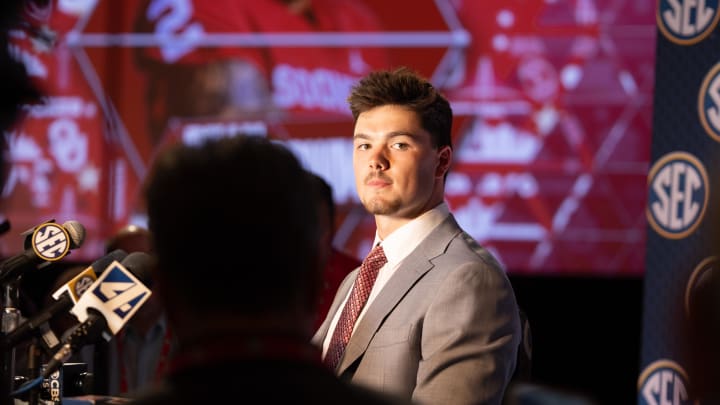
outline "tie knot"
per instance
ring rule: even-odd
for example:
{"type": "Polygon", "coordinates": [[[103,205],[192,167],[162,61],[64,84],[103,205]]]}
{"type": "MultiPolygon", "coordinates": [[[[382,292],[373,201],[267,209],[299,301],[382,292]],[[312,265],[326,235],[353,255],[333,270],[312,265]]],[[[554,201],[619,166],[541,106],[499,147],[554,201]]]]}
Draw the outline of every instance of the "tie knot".
{"type": "Polygon", "coordinates": [[[373,267],[378,269],[388,262],[386,257],[382,246],[378,244],[378,245],[373,248],[367,256],[364,261],[367,266],[373,267]]]}

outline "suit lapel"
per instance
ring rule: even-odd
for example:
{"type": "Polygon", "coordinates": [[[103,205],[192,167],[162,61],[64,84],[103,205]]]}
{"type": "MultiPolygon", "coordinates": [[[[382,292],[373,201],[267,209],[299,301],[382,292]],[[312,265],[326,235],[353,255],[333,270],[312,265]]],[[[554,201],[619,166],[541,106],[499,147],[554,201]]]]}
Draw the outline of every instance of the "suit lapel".
{"type": "Polygon", "coordinates": [[[416,249],[405,258],[379,294],[374,300],[361,319],[349,341],[337,372],[338,375],[361,356],[367,348],[371,339],[380,327],[384,319],[395,307],[418,280],[434,266],[432,260],[444,253],[452,238],[462,231],[451,214],[419,244],[416,249]]]}

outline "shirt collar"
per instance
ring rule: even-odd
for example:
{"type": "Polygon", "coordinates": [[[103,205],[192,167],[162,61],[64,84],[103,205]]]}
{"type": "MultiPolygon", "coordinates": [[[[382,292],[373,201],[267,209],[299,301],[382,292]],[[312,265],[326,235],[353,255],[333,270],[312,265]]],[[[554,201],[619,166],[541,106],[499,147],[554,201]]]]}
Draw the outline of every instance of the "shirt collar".
{"type": "Polygon", "coordinates": [[[450,213],[448,205],[444,202],[440,204],[404,225],[394,231],[383,240],[381,240],[376,231],[373,247],[381,243],[389,264],[397,263],[401,261],[415,249],[429,234],[435,227],[445,220],[450,213]]]}

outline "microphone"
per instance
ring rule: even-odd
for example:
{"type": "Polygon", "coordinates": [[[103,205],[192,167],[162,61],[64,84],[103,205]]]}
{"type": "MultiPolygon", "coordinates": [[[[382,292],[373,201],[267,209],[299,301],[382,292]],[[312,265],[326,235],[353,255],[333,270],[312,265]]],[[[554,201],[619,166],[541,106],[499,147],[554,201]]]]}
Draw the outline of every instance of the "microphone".
{"type": "Polygon", "coordinates": [[[115,261],[122,261],[128,256],[127,252],[121,249],[115,249],[96,261],[65,284],[56,290],[52,295],[54,299],[58,300],[65,296],[69,297],[72,302],[70,306],[76,304],[81,297],[105,270],[108,267],[115,261]]]}
{"type": "Polygon", "coordinates": [[[71,311],[81,322],[65,340],[60,348],[49,361],[42,374],[43,378],[47,378],[60,367],[74,353],[83,346],[96,342],[101,336],[108,341],[120,330],[146,301],[151,296],[151,290],[145,285],[150,283],[150,268],[153,264],[152,256],[143,252],[132,252],[121,263],[114,261],[80,298],[71,311]]]}
{"type": "Polygon", "coordinates": [[[17,278],[26,271],[41,265],[60,260],[68,254],[70,250],[80,247],[85,240],[86,232],[84,226],[78,222],[71,220],[60,225],[51,220],[37,226],[31,230],[26,231],[25,251],[7,259],[0,264],[0,283],[17,278]]]}
{"type": "MultiPolygon", "coordinates": [[[[128,254],[124,251],[120,249],[116,249],[96,261],[55,291],[52,296],[56,301],[41,312],[19,325],[5,337],[4,347],[12,347],[31,336],[40,327],[45,324],[52,318],[59,313],[70,310],[97,279],[102,272],[115,261],[119,261],[125,259],[128,254]]],[[[43,333],[44,346],[51,349],[59,344],[57,338],[48,341],[43,333]]]]}
{"type": "Polygon", "coordinates": [[[6,218],[4,218],[3,216],[2,221],[0,224],[0,235],[2,235],[6,233],[11,229],[11,225],[10,221],[6,218]]]}

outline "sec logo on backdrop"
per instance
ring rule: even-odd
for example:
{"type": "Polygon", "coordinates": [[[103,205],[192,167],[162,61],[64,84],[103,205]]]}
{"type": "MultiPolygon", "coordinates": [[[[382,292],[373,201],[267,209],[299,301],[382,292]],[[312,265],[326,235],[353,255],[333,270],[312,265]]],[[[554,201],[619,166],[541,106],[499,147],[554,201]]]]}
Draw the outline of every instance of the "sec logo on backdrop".
{"type": "Polygon", "coordinates": [[[686,373],[678,364],[673,361],[665,359],[661,359],[654,362],[647,366],[639,378],[638,385],[638,404],[643,405],[683,405],[692,403],[687,393],[688,379],[686,373]]]}
{"type": "Polygon", "coordinates": [[[700,121],[708,135],[717,141],[720,141],[720,63],[717,63],[706,75],[701,85],[698,97],[698,113],[700,121]]]}
{"type": "Polygon", "coordinates": [[[658,159],[649,171],[648,180],[648,202],[646,212],[647,218],[652,228],[659,234],[668,239],[680,239],[686,237],[694,231],[702,220],[707,207],[709,193],[707,172],[701,162],[694,156],[686,152],[672,152],[658,159]]]}
{"type": "Polygon", "coordinates": [[[689,45],[697,43],[709,35],[714,29],[717,24],[720,14],[718,11],[718,0],[662,0],[658,2],[656,18],[658,27],[664,36],[669,40],[674,43],[682,45],[689,45]]]}

